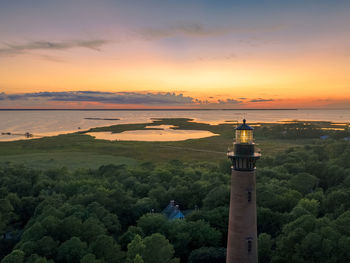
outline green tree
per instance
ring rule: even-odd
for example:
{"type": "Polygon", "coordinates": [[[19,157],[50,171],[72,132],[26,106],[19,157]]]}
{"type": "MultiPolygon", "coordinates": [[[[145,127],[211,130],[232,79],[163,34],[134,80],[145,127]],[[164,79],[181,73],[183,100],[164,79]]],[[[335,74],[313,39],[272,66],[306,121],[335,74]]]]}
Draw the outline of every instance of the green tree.
{"type": "MultiPolygon", "coordinates": [[[[60,231],[65,231],[65,228],[60,228],[61,224],[61,222],[57,217],[53,216],[50,215],[50,216],[45,217],[41,222],[42,227],[46,230],[47,235],[48,235],[56,239],[59,239],[62,234],[60,231]]],[[[68,237],[68,234],[67,235],[68,237]]]]}
{"type": "Polygon", "coordinates": [[[132,263],[136,256],[139,255],[144,255],[144,254],[146,247],[140,235],[136,235],[132,241],[128,244],[127,249],[128,247],[127,254],[127,261],[128,263],[132,263]]]}
{"type": "Polygon", "coordinates": [[[298,203],[293,209],[291,212],[291,214],[295,219],[303,215],[310,214],[316,217],[317,217],[319,212],[320,206],[319,201],[312,199],[313,200],[307,199],[300,199],[298,203]]]}
{"type": "Polygon", "coordinates": [[[134,226],[130,226],[126,232],[120,236],[119,240],[119,244],[120,244],[122,249],[125,250],[127,250],[127,247],[130,242],[134,239],[136,235],[144,236],[144,233],[143,233],[141,228],[139,227],[134,226]]]}
{"type": "Polygon", "coordinates": [[[259,252],[258,254],[260,263],[268,263],[271,261],[272,253],[272,247],[274,243],[270,235],[265,233],[261,233],[258,238],[258,248],[259,252]]]}
{"type": "Polygon", "coordinates": [[[144,263],[143,259],[142,258],[139,254],[137,254],[134,259],[133,262],[134,263],[144,263]]]}
{"type": "Polygon", "coordinates": [[[48,236],[44,236],[43,238],[37,241],[37,247],[36,252],[40,255],[48,258],[53,257],[56,255],[58,247],[58,242],[54,240],[53,239],[52,237],[48,236]]]}
{"type": "Polygon", "coordinates": [[[113,238],[109,236],[103,235],[99,235],[96,240],[91,243],[90,247],[91,251],[95,254],[98,259],[103,259],[107,262],[113,263],[116,262],[121,262],[121,260],[123,256],[119,245],[117,245],[113,238]]]}
{"type": "Polygon", "coordinates": [[[204,207],[208,209],[208,210],[217,208],[217,207],[229,204],[230,198],[230,186],[228,185],[221,185],[211,190],[207,195],[203,201],[204,207]]]}
{"type": "Polygon", "coordinates": [[[158,233],[156,233],[149,236],[144,239],[144,241],[145,249],[143,254],[142,257],[143,258],[145,263],[160,263],[158,262],[167,263],[174,263],[179,262],[179,260],[175,258],[173,258],[174,254],[174,248],[164,236],[158,233]]]}
{"type": "Polygon", "coordinates": [[[292,188],[293,188],[298,191],[304,195],[311,192],[316,188],[318,180],[316,177],[310,174],[303,172],[304,173],[299,173],[291,178],[290,181],[292,188]]]}
{"type": "Polygon", "coordinates": [[[332,228],[330,219],[325,217],[318,219],[311,215],[304,215],[289,223],[283,227],[283,233],[277,238],[277,250],[272,259],[272,262],[299,262],[318,263],[339,262],[343,262],[340,260],[345,251],[339,250],[338,241],[342,240],[341,235],[336,230],[332,228]]]}
{"type": "Polygon", "coordinates": [[[58,230],[59,238],[62,242],[63,241],[67,240],[74,236],[80,236],[83,231],[82,228],[82,220],[75,216],[70,216],[63,219],[58,227],[57,232],[58,230]]]}
{"type": "Polygon", "coordinates": [[[24,261],[24,257],[25,255],[23,251],[21,250],[16,249],[12,251],[11,254],[8,255],[2,259],[1,263],[23,263],[24,261]]]}
{"type": "Polygon", "coordinates": [[[346,212],[339,216],[333,223],[334,227],[342,234],[346,236],[350,237],[350,211],[346,211],[346,212]]]}
{"type": "Polygon", "coordinates": [[[335,218],[336,217],[340,215],[349,209],[350,209],[350,191],[347,189],[339,189],[331,191],[327,194],[323,205],[325,212],[334,214],[335,218]]]}
{"type": "Polygon", "coordinates": [[[95,240],[98,236],[106,234],[106,230],[104,226],[98,219],[91,217],[84,221],[84,222],[82,225],[82,231],[81,236],[84,241],[91,242],[95,240]]]}
{"type": "Polygon", "coordinates": [[[88,254],[86,254],[80,261],[80,263],[102,263],[102,261],[95,258],[97,257],[94,254],[90,253],[88,254]]]}
{"type": "Polygon", "coordinates": [[[72,263],[79,262],[86,253],[87,255],[87,245],[86,243],[81,241],[78,237],[72,237],[72,238],[68,240],[61,244],[58,250],[57,261],[62,262],[68,263],[72,263]]]}
{"type": "Polygon", "coordinates": [[[140,227],[145,235],[150,235],[154,233],[160,233],[164,234],[166,231],[168,221],[166,217],[164,215],[160,214],[146,214],[141,217],[137,222],[137,226],[140,227]]]}
{"type": "Polygon", "coordinates": [[[13,206],[12,206],[10,201],[6,198],[2,198],[1,200],[0,198],[0,211],[1,219],[3,223],[1,224],[0,222],[0,225],[3,225],[3,228],[6,228],[6,225],[9,224],[9,223],[15,215],[13,212],[14,210],[13,206]]]}
{"type": "Polygon", "coordinates": [[[225,262],[226,256],[226,249],[222,248],[206,247],[201,247],[201,248],[193,250],[190,255],[189,258],[188,262],[191,263],[220,263],[225,262]]]}
{"type": "Polygon", "coordinates": [[[46,259],[48,258],[42,257],[36,254],[33,254],[28,257],[28,259],[24,262],[29,263],[55,263],[53,262],[55,261],[51,260],[46,259]]]}
{"type": "Polygon", "coordinates": [[[36,241],[42,238],[46,233],[46,231],[39,221],[34,223],[34,224],[25,230],[22,236],[21,241],[30,241],[28,240],[36,241]]]}
{"type": "Polygon", "coordinates": [[[22,241],[18,244],[18,248],[23,251],[27,255],[35,254],[37,249],[37,242],[33,241],[28,241],[24,242],[22,241]]]}
{"type": "Polygon", "coordinates": [[[289,218],[290,217],[288,213],[282,213],[275,211],[271,210],[271,209],[259,206],[257,209],[257,222],[258,232],[261,233],[267,233],[271,235],[271,236],[275,236],[279,234],[281,232],[282,226],[286,223],[289,218]]]}

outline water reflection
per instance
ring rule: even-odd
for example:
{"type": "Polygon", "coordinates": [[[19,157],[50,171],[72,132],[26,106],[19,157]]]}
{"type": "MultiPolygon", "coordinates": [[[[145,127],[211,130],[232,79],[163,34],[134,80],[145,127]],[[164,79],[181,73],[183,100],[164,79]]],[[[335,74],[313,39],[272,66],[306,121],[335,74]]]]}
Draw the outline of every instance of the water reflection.
{"type": "Polygon", "coordinates": [[[103,132],[90,132],[86,134],[98,139],[108,140],[113,141],[173,141],[179,141],[191,139],[196,139],[209,137],[214,136],[218,136],[218,134],[215,134],[209,131],[201,130],[179,130],[171,129],[175,127],[171,125],[161,125],[157,126],[148,126],[145,128],[156,128],[160,130],[139,130],[127,131],[119,133],[103,132]]]}
{"type": "Polygon", "coordinates": [[[40,137],[45,136],[51,136],[73,132],[89,130],[90,128],[112,126],[110,125],[141,123],[147,123],[151,124],[153,119],[172,118],[187,118],[192,119],[196,122],[205,123],[213,125],[223,123],[229,124],[234,126],[237,122],[241,122],[244,116],[251,123],[274,123],[280,121],[291,121],[295,120],[308,121],[332,121],[338,123],[339,127],[348,125],[350,121],[350,109],[334,110],[265,110],[209,110],[187,111],[183,110],[165,111],[144,111],[140,110],[124,111],[118,111],[114,110],[106,111],[61,111],[57,110],[51,111],[10,111],[0,110],[0,137],[0,141],[8,141],[25,139],[25,136],[1,135],[1,132],[8,132],[22,134],[28,132],[40,137]]]}

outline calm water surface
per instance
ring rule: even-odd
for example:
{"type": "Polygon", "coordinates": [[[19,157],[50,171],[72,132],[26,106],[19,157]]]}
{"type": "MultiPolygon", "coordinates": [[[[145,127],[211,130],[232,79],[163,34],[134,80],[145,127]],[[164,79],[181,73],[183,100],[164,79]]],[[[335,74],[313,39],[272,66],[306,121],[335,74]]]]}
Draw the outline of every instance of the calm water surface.
{"type": "Polygon", "coordinates": [[[210,131],[198,130],[177,130],[171,129],[176,126],[168,125],[160,125],[158,126],[146,126],[146,128],[158,128],[161,130],[141,130],[127,131],[119,133],[103,132],[94,132],[86,133],[91,136],[97,139],[101,139],[105,140],[116,141],[120,140],[121,141],[180,141],[190,139],[196,139],[214,136],[218,136],[210,131]]]}
{"type": "MultiPolygon", "coordinates": [[[[17,140],[26,138],[22,134],[28,132],[38,137],[55,135],[74,132],[80,130],[86,130],[95,127],[108,126],[117,124],[138,123],[152,122],[152,118],[191,118],[198,122],[202,122],[212,124],[224,123],[226,121],[239,121],[244,117],[250,122],[274,122],[290,120],[311,120],[341,122],[350,123],[350,109],[347,110],[248,110],[221,110],[199,111],[95,111],[0,111],[0,133],[0,141],[17,140]],[[4,135],[1,134],[6,132],[20,134],[16,136],[4,135]],[[118,120],[102,120],[104,119],[120,119],[118,120]],[[99,119],[85,119],[87,118],[101,118],[99,119]]],[[[215,135],[202,133],[201,135],[197,132],[208,132],[206,131],[189,131],[173,130],[169,128],[162,131],[157,131],[160,139],[172,136],[195,138],[202,135],[205,137],[215,135]],[[193,132],[192,136],[186,133],[193,132]]],[[[122,133],[118,139],[130,138],[130,136],[135,139],[140,136],[146,140],[148,135],[144,132],[154,133],[155,131],[130,131],[122,133]]]]}

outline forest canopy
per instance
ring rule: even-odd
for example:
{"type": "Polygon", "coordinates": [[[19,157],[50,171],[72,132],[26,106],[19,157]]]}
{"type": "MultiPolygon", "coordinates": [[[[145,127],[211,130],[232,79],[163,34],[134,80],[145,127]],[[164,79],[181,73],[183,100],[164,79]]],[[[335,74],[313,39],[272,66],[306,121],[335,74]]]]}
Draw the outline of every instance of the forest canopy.
{"type": "MultiPolygon", "coordinates": [[[[225,262],[230,186],[230,162],[224,159],[219,163],[209,162],[186,162],[175,160],[159,163],[145,162],[136,166],[116,165],[104,165],[97,169],[68,170],[64,168],[40,170],[9,163],[0,166],[0,259],[2,263],[17,262],[140,262],[148,263],[165,262],[225,262]],[[161,212],[171,200],[175,200],[185,215],[185,219],[168,220],[161,212]]],[[[350,143],[342,140],[319,140],[301,147],[291,148],[275,155],[266,155],[258,162],[257,177],[257,190],[259,249],[259,261],[277,263],[350,262],[350,143]]]]}

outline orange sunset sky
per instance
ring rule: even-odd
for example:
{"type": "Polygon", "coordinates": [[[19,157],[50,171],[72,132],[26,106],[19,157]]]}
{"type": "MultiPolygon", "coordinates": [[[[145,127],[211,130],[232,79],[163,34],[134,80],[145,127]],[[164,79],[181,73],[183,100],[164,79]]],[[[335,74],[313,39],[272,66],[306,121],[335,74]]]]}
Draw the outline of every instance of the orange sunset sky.
{"type": "Polygon", "coordinates": [[[350,1],[264,1],[91,1],[56,1],[0,1],[0,108],[350,108],[350,1]]]}

